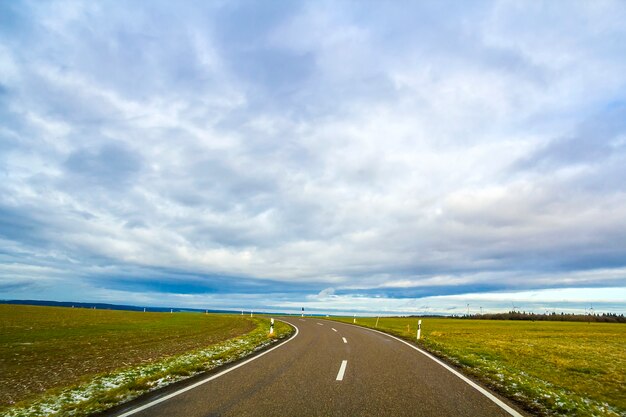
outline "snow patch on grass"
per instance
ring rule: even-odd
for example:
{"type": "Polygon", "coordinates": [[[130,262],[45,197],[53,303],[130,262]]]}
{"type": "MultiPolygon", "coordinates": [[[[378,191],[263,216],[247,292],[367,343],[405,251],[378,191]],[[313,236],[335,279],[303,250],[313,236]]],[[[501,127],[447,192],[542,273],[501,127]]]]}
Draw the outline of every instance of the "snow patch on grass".
{"type": "Polygon", "coordinates": [[[457,351],[452,352],[431,341],[423,341],[423,345],[431,352],[462,368],[465,372],[474,376],[485,383],[491,388],[517,400],[526,405],[535,413],[546,416],[571,417],[596,416],[625,417],[622,412],[606,403],[598,402],[571,392],[540,379],[529,375],[522,371],[511,369],[496,361],[480,357],[476,355],[467,355],[457,351]]]}

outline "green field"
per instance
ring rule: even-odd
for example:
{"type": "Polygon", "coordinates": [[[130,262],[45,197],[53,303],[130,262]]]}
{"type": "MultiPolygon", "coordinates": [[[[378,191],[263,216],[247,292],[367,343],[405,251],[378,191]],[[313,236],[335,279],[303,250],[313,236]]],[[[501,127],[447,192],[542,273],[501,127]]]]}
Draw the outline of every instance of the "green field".
{"type": "MultiPolygon", "coordinates": [[[[626,415],[626,325],[606,323],[586,323],[476,320],[438,318],[424,318],[422,322],[422,338],[418,344],[462,369],[492,388],[522,404],[527,410],[540,415],[585,416],[598,415],[626,415]]],[[[417,318],[380,318],[377,328],[409,340],[416,340],[417,318]]],[[[357,324],[375,328],[376,318],[357,318],[357,324]]],[[[353,318],[338,318],[337,320],[352,323],[353,318]]]]}
{"type": "MultiPolygon", "coordinates": [[[[54,401],[70,402],[67,386],[95,393],[96,403],[78,406],[92,412],[136,395],[128,395],[128,389],[137,394],[156,387],[155,382],[166,379],[177,380],[248,354],[259,346],[271,342],[267,335],[269,319],[236,315],[189,313],[152,313],[10,305],[0,305],[0,412],[27,406],[44,398],[54,401]],[[125,379],[112,397],[102,386],[114,386],[112,380],[119,381],[123,373],[125,379]],[[129,381],[130,373],[137,376],[129,381]]],[[[276,330],[279,338],[291,332],[291,327],[277,322],[276,330]]],[[[22,415],[36,414],[35,407],[22,415]]]]}

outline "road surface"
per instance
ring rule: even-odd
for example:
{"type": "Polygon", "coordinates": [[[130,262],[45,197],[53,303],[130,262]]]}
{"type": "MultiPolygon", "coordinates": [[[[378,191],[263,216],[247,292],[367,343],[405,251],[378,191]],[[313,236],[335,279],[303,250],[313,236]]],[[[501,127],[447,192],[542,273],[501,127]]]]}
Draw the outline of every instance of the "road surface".
{"type": "Polygon", "coordinates": [[[201,379],[183,392],[178,388],[143,398],[116,412],[117,417],[150,417],[279,416],[464,416],[472,417],[485,416],[503,417],[520,416],[519,412],[498,404],[438,363],[404,343],[390,336],[353,325],[310,318],[291,317],[283,319],[298,328],[298,333],[288,341],[259,357],[239,364],[237,368],[205,382],[201,379]]]}

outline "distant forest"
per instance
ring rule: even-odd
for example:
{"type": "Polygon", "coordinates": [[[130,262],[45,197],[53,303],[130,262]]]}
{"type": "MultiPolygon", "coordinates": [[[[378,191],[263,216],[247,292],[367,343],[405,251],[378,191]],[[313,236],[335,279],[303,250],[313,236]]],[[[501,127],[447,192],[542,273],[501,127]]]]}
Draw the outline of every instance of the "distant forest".
{"type": "Polygon", "coordinates": [[[623,314],[619,315],[614,313],[590,314],[586,314],[558,313],[554,312],[547,314],[539,314],[515,311],[510,311],[507,313],[485,314],[479,314],[456,316],[457,318],[487,320],[516,320],[539,321],[560,321],[583,322],[595,322],[618,323],[626,323],[626,318],[623,314]]]}

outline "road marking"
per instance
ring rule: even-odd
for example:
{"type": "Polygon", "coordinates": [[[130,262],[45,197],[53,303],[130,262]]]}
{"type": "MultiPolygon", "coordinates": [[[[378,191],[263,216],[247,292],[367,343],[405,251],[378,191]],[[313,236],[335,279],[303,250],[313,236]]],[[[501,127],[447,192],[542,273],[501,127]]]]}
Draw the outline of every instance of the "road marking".
{"type": "Polygon", "coordinates": [[[294,335],[285,341],[253,357],[225,370],[172,393],[163,397],[161,397],[141,406],[119,415],[116,417],[126,417],[149,408],[197,387],[220,377],[259,358],[280,347],[283,346],[298,336],[299,330],[295,325],[277,319],[277,320],[292,326],[295,328],[296,332],[294,335]]]}
{"type": "Polygon", "coordinates": [[[343,337],[342,336],[343,342],[347,344],[347,341],[345,337],[343,337]]]}
{"type": "Polygon", "coordinates": [[[323,326],[323,324],[321,323],[317,323],[318,325],[323,326]]]}
{"type": "Polygon", "coordinates": [[[344,376],[347,364],[347,360],[343,360],[340,367],[339,371],[336,378],[337,381],[342,381],[344,376]]]}
{"type": "MultiPolygon", "coordinates": [[[[419,348],[404,340],[381,331],[360,326],[354,326],[370,331],[378,333],[396,340],[406,345],[424,355],[437,363],[449,371],[474,388],[497,405],[514,417],[524,417],[524,416],[509,406],[491,393],[462,374],[449,366],[429,353],[419,348]]],[[[346,324],[353,326],[352,324],[346,324]]]]}
{"type": "Polygon", "coordinates": [[[336,332],[338,331],[334,328],[331,329],[335,332],[336,332]]]}
{"type": "Polygon", "coordinates": [[[300,321],[305,322],[305,320],[303,319],[299,319],[300,321]]]}

